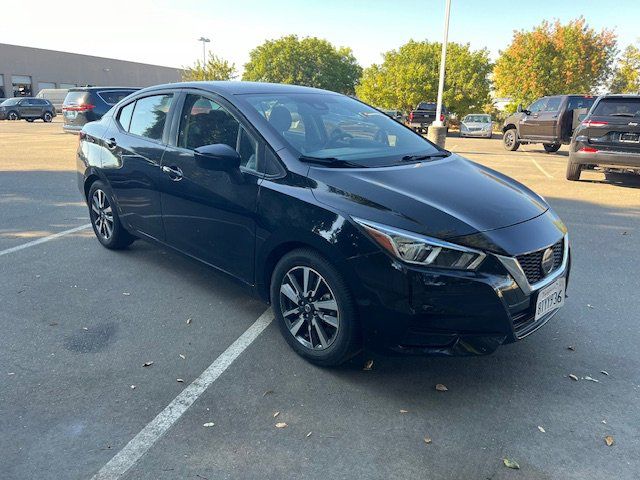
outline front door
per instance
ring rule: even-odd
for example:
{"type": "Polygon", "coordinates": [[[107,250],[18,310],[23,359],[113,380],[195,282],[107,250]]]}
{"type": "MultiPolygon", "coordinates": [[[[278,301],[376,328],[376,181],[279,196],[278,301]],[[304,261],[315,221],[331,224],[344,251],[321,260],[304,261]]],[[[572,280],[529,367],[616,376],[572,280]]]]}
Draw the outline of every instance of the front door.
{"type": "Polygon", "coordinates": [[[559,129],[557,127],[559,123],[559,112],[562,101],[562,97],[557,96],[553,97],[549,97],[542,111],[540,111],[538,119],[539,125],[539,136],[544,140],[556,141],[557,139],[559,129]]]}
{"type": "Polygon", "coordinates": [[[539,115],[546,104],[547,98],[542,98],[530,105],[527,109],[529,113],[524,114],[520,122],[519,128],[520,138],[535,139],[540,135],[539,130],[540,130],[539,115]]]}
{"type": "Polygon", "coordinates": [[[102,139],[104,145],[103,166],[102,170],[107,177],[112,188],[113,194],[120,210],[120,217],[126,226],[133,230],[158,240],[164,240],[160,206],[159,182],[163,177],[161,170],[161,159],[166,147],[165,136],[166,119],[173,101],[173,94],[167,93],[142,97],[122,107],[114,118],[114,123],[102,139]]]}
{"type": "Polygon", "coordinates": [[[167,244],[237,277],[250,284],[254,284],[255,220],[257,205],[258,187],[261,179],[256,170],[259,151],[259,143],[223,100],[194,92],[185,94],[174,136],[175,145],[167,148],[162,161],[162,166],[165,173],[161,191],[162,214],[167,244]],[[203,163],[195,157],[194,150],[199,147],[213,144],[226,144],[237,150],[241,157],[241,169],[234,171],[224,171],[209,160],[203,163]]]}

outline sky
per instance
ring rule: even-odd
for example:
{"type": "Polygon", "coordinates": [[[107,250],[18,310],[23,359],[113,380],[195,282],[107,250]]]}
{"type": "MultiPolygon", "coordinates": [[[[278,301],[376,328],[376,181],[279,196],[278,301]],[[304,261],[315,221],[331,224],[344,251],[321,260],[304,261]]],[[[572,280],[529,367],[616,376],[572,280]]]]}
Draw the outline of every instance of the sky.
{"type": "MultiPolygon", "coordinates": [[[[398,47],[410,39],[440,41],[443,33],[444,0],[129,0],[58,2],[54,0],[31,0],[27,3],[32,14],[18,15],[28,20],[28,26],[19,21],[5,21],[0,29],[0,42],[177,67],[189,66],[202,56],[202,44],[196,40],[202,36],[212,39],[207,47],[220,56],[235,63],[239,71],[248,60],[250,50],[266,40],[292,34],[325,38],[337,46],[350,46],[360,64],[365,67],[381,61],[381,53],[398,47]]],[[[514,30],[530,29],[544,20],[558,19],[564,22],[583,15],[591,27],[615,29],[621,49],[631,43],[640,42],[640,0],[599,1],[595,0],[452,0],[449,40],[462,43],[470,43],[473,49],[488,48],[493,59],[509,44],[514,30]]]]}

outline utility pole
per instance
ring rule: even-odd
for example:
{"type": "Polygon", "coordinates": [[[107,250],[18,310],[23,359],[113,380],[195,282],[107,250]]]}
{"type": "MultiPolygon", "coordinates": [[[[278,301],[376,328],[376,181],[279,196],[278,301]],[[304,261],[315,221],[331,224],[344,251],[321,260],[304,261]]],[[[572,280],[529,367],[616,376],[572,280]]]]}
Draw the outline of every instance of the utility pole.
{"type": "Polygon", "coordinates": [[[444,148],[446,140],[446,132],[447,128],[443,126],[442,117],[442,104],[445,76],[446,56],[448,39],[449,20],[450,16],[451,0],[445,0],[445,13],[444,32],[441,55],[441,60],[439,76],[439,82],[436,109],[436,118],[428,130],[428,138],[439,146],[444,148]]]}
{"type": "Polygon", "coordinates": [[[203,68],[205,67],[206,63],[206,43],[210,43],[210,39],[202,36],[197,40],[201,42],[202,42],[203,48],[203,68]]]}

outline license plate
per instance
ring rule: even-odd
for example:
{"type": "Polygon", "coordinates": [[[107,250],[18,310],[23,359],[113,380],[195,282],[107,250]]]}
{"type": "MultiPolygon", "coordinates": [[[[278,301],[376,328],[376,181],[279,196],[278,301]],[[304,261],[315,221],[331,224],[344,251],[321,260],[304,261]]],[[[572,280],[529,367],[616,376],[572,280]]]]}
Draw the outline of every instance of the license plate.
{"type": "Polygon", "coordinates": [[[65,118],[72,120],[74,120],[77,116],[77,112],[75,111],[65,111],[64,114],[65,118]]]}
{"type": "Polygon", "coordinates": [[[541,290],[538,295],[536,307],[535,319],[536,321],[540,318],[554,310],[558,309],[564,305],[565,291],[566,279],[562,277],[541,290]]]}
{"type": "Polygon", "coordinates": [[[640,134],[636,133],[621,133],[619,141],[625,143],[640,143],[640,134]]]}

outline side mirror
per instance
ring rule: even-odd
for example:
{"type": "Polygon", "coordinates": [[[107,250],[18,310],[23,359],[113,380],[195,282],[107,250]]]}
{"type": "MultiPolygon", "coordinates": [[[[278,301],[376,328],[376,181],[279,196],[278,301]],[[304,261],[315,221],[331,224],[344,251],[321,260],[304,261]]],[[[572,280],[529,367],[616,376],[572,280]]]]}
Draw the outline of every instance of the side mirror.
{"type": "Polygon", "coordinates": [[[213,144],[200,147],[195,149],[195,161],[203,168],[230,172],[232,171],[239,170],[241,162],[241,158],[237,151],[229,145],[223,144],[213,144]]]}

